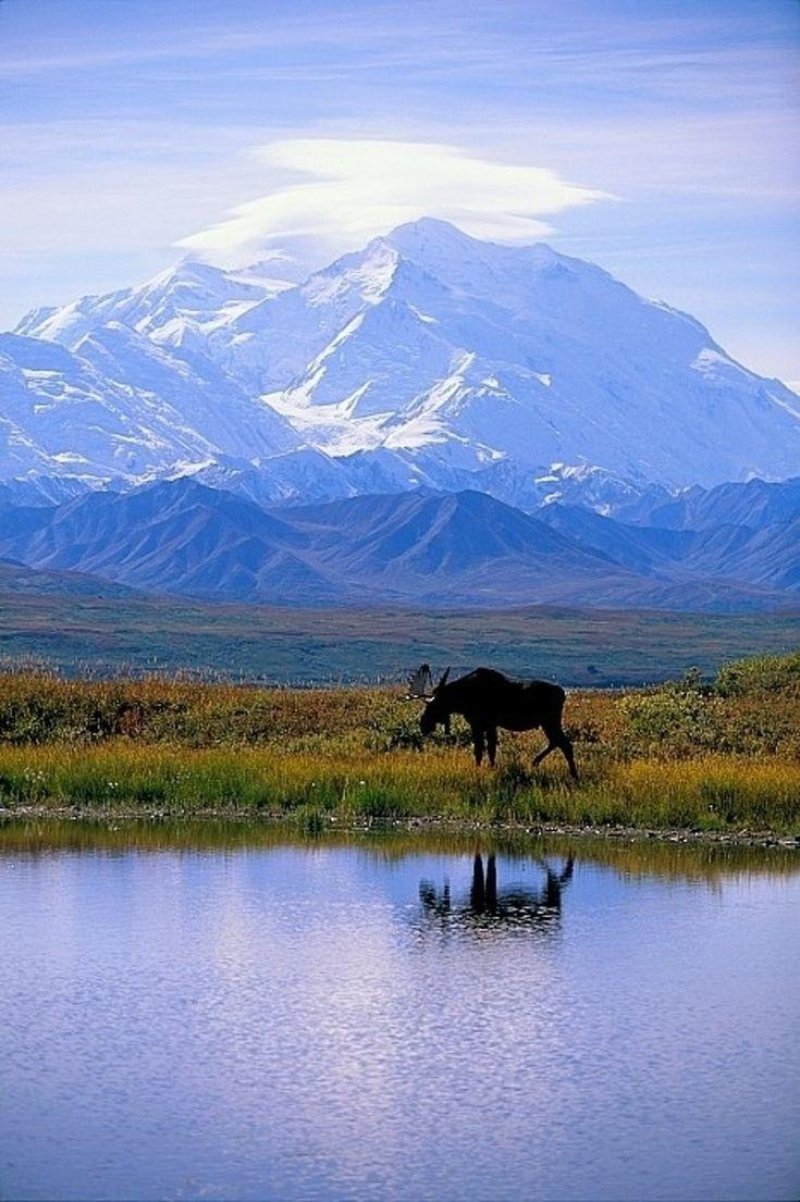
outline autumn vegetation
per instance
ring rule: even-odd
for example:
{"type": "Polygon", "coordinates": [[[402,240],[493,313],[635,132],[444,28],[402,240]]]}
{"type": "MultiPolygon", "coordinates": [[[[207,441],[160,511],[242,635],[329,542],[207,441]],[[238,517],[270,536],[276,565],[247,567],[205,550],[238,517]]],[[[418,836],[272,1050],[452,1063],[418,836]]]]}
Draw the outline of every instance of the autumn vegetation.
{"type": "Polygon", "coordinates": [[[385,820],[427,820],[536,826],[613,826],[704,831],[800,833],[800,652],[787,656],[760,657],[724,665],[711,682],[692,671],[676,681],[641,690],[571,692],[564,718],[574,743],[582,780],[574,786],[555,755],[536,771],[530,761],[543,740],[540,732],[515,736],[502,731],[497,770],[475,769],[466,728],[456,723],[450,739],[441,734],[423,742],[418,725],[420,702],[406,701],[401,688],[272,689],[168,679],[73,681],[52,674],[8,673],[0,677],[0,805],[7,815],[35,812],[156,816],[241,814],[293,820],[308,829],[385,820]]]}

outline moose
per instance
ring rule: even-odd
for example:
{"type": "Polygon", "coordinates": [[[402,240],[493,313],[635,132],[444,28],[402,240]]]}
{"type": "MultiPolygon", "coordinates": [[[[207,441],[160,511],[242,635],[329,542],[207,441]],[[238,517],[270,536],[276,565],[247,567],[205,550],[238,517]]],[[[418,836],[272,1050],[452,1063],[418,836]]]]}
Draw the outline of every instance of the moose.
{"type": "Polygon", "coordinates": [[[449,734],[451,714],[461,714],[470,726],[476,764],[480,767],[486,750],[491,767],[495,764],[498,728],[514,731],[524,731],[541,728],[548,740],[547,746],[533,758],[535,767],[552,751],[559,748],[565,757],[572,777],[578,779],[572,744],[562,728],[562,715],[566,694],[560,686],[551,682],[536,680],[528,682],[515,681],[492,669],[481,667],[448,684],[450,668],[446,670],[436,686],[432,688],[432,676],[428,664],[423,664],[409,680],[408,698],[416,697],[427,702],[420,720],[421,733],[426,737],[441,723],[449,734]]]}

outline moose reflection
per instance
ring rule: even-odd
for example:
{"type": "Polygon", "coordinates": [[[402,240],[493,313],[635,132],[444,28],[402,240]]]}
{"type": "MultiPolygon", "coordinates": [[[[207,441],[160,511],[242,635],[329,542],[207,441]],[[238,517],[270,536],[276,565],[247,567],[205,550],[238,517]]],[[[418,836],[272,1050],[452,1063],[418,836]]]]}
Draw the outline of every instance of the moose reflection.
{"type": "Polygon", "coordinates": [[[560,918],[563,891],[573,877],[574,859],[569,856],[558,872],[545,861],[541,861],[545,876],[541,884],[535,887],[522,885],[517,883],[505,888],[498,887],[497,859],[494,854],[487,855],[485,865],[483,855],[479,850],[474,856],[469,894],[462,901],[454,901],[448,881],[439,892],[431,881],[423,880],[418,888],[422,912],[430,918],[437,918],[443,921],[479,926],[490,925],[547,927],[560,918]]]}
{"type": "Polygon", "coordinates": [[[408,696],[421,698],[427,702],[419,724],[423,735],[430,735],[437,725],[443,724],[448,734],[451,714],[463,715],[470,727],[476,764],[480,765],[486,750],[491,767],[495,764],[498,728],[519,732],[541,728],[548,740],[547,746],[533,759],[535,767],[556,748],[560,749],[567,761],[571,776],[577,780],[578,776],[571,742],[563,730],[562,716],[566,695],[560,685],[538,680],[527,682],[515,681],[492,669],[480,668],[448,684],[449,667],[431,692],[432,679],[429,666],[424,663],[410,680],[408,696]]]}

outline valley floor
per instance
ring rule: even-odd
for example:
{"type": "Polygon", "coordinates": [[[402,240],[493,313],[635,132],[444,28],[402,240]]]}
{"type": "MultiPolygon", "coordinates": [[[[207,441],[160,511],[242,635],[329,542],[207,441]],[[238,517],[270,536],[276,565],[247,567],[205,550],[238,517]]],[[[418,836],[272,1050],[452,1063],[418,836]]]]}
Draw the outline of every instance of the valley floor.
{"type": "Polygon", "coordinates": [[[568,687],[587,688],[639,685],[672,679],[694,666],[709,677],[725,662],[745,656],[788,653],[800,644],[800,611],[769,614],[708,614],[647,611],[578,610],[544,606],[502,611],[427,611],[333,608],[324,610],[201,604],[174,597],[113,597],[14,594],[0,592],[0,669],[17,670],[21,664],[70,676],[101,677],[183,672],[201,680],[219,679],[302,686],[403,681],[424,660],[440,671],[452,664],[453,674],[486,664],[515,676],[555,679],[568,687]]]}

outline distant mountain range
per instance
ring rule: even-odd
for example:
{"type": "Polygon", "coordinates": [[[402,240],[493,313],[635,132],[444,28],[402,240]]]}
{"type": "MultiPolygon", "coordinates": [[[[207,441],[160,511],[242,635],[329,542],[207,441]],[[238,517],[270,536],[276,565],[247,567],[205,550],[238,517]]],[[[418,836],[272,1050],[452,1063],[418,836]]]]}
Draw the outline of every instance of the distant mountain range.
{"type": "Polygon", "coordinates": [[[399,228],[296,285],[272,279],[270,263],[235,273],[187,260],[140,287],[29,313],[0,344],[0,593],[134,590],[255,603],[500,608],[533,604],[738,611],[800,606],[800,398],[778,381],[762,378],[733,361],[696,319],[640,297],[598,267],[539,245],[517,249],[477,241],[444,222],[425,219],[399,228]]]}
{"type": "Polygon", "coordinates": [[[540,245],[516,248],[481,242],[440,221],[425,219],[399,228],[294,286],[270,279],[268,263],[235,274],[189,260],[140,287],[29,313],[13,333],[0,336],[0,481],[20,480],[49,490],[104,487],[129,488],[155,479],[188,474],[262,502],[333,500],[366,493],[395,493],[419,487],[450,491],[474,489],[530,511],[552,495],[612,511],[644,492],[800,475],[800,398],[778,381],[764,379],[733,361],[696,319],[640,297],[598,267],[540,245]]]}
{"type": "MultiPolygon", "coordinates": [[[[111,586],[219,600],[299,606],[352,605],[398,605],[437,608],[506,608],[540,603],[609,608],[642,608],[728,612],[800,607],[800,479],[772,485],[755,482],[690,493],[666,506],[655,501],[651,514],[640,513],[638,524],[608,518],[583,508],[552,503],[529,515],[479,492],[433,493],[423,490],[393,495],[366,496],[309,506],[264,509],[253,502],[184,478],[122,493],[95,491],[54,506],[22,506],[0,499],[0,554],[4,573],[39,571],[46,592],[68,572],[71,590],[85,591],[87,578],[95,577],[98,592],[111,586]]],[[[36,588],[26,576],[24,588],[36,588]]]]}

